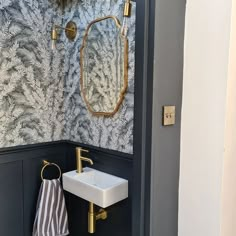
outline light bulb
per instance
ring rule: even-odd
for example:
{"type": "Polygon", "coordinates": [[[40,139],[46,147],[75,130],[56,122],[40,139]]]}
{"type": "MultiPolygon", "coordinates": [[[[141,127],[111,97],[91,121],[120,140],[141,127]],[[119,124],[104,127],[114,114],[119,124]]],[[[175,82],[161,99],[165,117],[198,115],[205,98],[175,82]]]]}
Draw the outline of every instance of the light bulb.
{"type": "Polygon", "coordinates": [[[56,40],[51,40],[51,48],[53,51],[56,50],[56,40]]]}
{"type": "Polygon", "coordinates": [[[126,37],[128,32],[128,20],[129,22],[128,17],[124,17],[123,20],[123,22],[121,30],[121,34],[126,37]]]}
{"type": "Polygon", "coordinates": [[[53,26],[52,28],[51,35],[51,48],[52,50],[56,50],[56,42],[58,38],[57,26],[53,26]]]}

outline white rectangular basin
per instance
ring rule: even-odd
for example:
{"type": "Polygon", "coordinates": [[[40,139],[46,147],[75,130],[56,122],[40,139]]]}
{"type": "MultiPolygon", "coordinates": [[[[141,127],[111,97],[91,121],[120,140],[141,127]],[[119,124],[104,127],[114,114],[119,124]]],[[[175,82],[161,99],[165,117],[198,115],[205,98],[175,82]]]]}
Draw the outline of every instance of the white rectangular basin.
{"type": "Polygon", "coordinates": [[[124,179],[90,168],[83,168],[84,172],[79,174],[76,171],[76,170],[69,172],[63,174],[63,189],[77,196],[95,204],[103,208],[105,208],[127,198],[128,196],[128,181],[124,179]]]}

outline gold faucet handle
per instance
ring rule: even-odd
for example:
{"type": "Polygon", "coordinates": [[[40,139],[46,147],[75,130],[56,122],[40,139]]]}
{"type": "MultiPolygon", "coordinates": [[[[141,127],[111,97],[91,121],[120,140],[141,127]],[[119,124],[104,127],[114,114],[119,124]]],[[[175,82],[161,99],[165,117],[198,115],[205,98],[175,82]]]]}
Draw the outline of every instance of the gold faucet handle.
{"type": "Polygon", "coordinates": [[[83,149],[81,148],[80,150],[84,152],[90,153],[89,152],[89,150],[83,149]]]}
{"type": "Polygon", "coordinates": [[[76,148],[77,152],[81,153],[82,152],[87,152],[88,154],[89,150],[84,149],[80,147],[78,147],[76,148]]]}

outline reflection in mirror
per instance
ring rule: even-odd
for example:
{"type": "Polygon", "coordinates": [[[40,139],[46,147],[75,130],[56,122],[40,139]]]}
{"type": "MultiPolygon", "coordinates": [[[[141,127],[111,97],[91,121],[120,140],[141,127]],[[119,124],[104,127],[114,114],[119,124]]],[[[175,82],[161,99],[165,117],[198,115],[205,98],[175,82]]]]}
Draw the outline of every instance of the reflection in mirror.
{"type": "Polygon", "coordinates": [[[117,18],[110,16],[97,19],[90,23],[86,31],[83,41],[80,58],[81,70],[81,89],[84,99],[89,110],[91,112],[95,115],[103,115],[107,116],[114,115],[118,110],[120,105],[124,99],[124,95],[128,85],[128,40],[120,32],[120,24],[117,18]]]}

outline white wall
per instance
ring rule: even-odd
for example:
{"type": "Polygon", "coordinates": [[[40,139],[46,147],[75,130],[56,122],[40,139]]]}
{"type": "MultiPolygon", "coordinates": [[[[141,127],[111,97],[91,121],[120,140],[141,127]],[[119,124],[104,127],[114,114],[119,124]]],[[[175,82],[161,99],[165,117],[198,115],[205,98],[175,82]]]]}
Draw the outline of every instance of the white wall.
{"type": "Polygon", "coordinates": [[[221,209],[221,200],[224,148],[224,140],[227,83],[228,67],[231,12],[231,0],[188,0],[187,4],[185,42],[185,59],[184,74],[183,97],[182,120],[181,143],[180,185],[179,196],[179,236],[220,236],[221,209]]]}
{"type": "Polygon", "coordinates": [[[234,0],[232,10],[232,17],[230,47],[229,68],[228,79],[227,98],[226,117],[225,140],[225,145],[224,166],[223,170],[222,193],[222,199],[221,232],[221,236],[236,236],[236,1],[234,0]]]}

